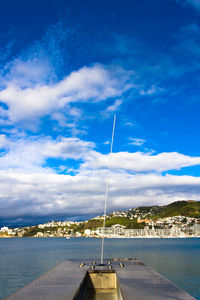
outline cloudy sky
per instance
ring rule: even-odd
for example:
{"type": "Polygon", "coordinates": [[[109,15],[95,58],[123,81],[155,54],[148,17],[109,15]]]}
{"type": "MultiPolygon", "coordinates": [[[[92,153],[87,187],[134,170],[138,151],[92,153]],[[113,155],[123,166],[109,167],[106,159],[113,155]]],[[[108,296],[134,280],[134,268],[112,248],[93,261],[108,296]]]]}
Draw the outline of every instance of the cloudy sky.
{"type": "Polygon", "coordinates": [[[103,214],[103,207],[113,119],[116,113],[116,132],[114,142],[108,209],[110,211],[145,205],[162,205],[178,200],[200,200],[200,84],[200,0],[112,0],[106,1],[82,0],[8,0],[0,2],[0,225],[31,224],[51,220],[83,220],[98,214],[103,214]]]}

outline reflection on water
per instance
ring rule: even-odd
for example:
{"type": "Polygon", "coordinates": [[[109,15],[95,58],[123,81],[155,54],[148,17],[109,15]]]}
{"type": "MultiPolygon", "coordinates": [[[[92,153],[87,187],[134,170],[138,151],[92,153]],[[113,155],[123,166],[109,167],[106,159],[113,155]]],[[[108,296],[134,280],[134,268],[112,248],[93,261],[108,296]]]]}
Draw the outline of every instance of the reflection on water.
{"type": "MultiPolygon", "coordinates": [[[[13,238],[11,239],[0,239],[0,300],[13,292],[64,260],[67,259],[96,259],[100,257],[100,239],[82,238],[73,238],[69,239],[61,238],[13,238]]],[[[192,239],[105,239],[105,257],[109,258],[116,257],[137,257],[145,263],[150,266],[199,300],[200,300],[200,239],[196,238],[192,239]]]]}

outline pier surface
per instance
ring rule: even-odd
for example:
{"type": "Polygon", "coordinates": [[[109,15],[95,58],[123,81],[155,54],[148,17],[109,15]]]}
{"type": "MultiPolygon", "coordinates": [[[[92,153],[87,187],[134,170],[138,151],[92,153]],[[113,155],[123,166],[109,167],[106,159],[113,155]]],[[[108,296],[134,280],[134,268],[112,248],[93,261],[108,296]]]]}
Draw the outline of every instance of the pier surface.
{"type": "MultiPolygon", "coordinates": [[[[125,260],[121,259],[114,259],[109,262],[105,259],[104,266],[95,265],[87,261],[83,261],[84,265],[80,267],[80,261],[66,261],[56,267],[8,297],[4,300],[62,300],[85,299],[78,296],[78,290],[82,282],[82,286],[87,271],[97,273],[97,277],[101,272],[115,272],[120,290],[121,292],[120,299],[126,300],[196,300],[194,298],[176,286],[161,275],[151,268],[145,265],[140,261],[136,259],[125,260]]],[[[95,297],[90,297],[90,299],[107,299],[106,294],[102,294],[98,296],[98,290],[95,297]]],[[[119,294],[118,297],[114,294],[107,298],[110,299],[115,300],[119,299],[119,294]]]]}

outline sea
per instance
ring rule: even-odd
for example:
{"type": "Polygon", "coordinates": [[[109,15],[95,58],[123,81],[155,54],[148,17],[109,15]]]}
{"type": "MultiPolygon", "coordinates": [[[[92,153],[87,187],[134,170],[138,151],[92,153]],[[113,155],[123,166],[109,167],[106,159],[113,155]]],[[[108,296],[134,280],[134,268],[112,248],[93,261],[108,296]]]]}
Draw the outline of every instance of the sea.
{"type": "MultiPolygon", "coordinates": [[[[11,294],[39,276],[65,260],[76,259],[83,263],[85,259],[93,259],[97,260],[100,258],[101,246],[101,239],[89,238],[72,238],[68,239],[64,238],[0,238],[0,300],[11,294]]],[[[110,258],[119,257],[138,258],[151,267],[198,300],[200,300],[200,238],[164,239],[135,239],[105,239],[105,246],[104,253],[106,258],[110,258]]]]}

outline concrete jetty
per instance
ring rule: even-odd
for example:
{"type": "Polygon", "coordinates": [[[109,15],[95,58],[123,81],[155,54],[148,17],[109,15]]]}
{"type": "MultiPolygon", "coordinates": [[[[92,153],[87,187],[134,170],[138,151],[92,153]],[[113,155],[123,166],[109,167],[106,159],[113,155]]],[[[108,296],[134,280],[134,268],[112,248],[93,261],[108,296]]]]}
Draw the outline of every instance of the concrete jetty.
{"type": "Polygon", "coordinates": [[[150,300],[194,300],[196,299],[177,287],[172,283],[154,270],[137,259],[115,259],[111,260],[105,260],[103,265],[98,264],[98,262],[81,261],[65,261],[40,277],[8,297],[4,300],[90,300],[150,300]]]}

